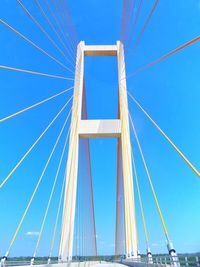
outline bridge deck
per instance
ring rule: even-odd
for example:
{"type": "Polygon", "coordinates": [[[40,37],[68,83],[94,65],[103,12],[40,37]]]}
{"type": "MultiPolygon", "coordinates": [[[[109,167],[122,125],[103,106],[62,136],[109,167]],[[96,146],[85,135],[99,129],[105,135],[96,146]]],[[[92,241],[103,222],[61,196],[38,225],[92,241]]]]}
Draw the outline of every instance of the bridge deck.
{"type": "MultiPolygon", "coordinates": [[[[125,265],[117,263],[108,262],[100,261],[87,261],[85,262],[70,262],[62,263],[44,264],[37,264],[37,263],[33,266],[42,267],[125,267],[125,265]]],[[[19,262],[19,264],[9,264],[9,263],[5,266],[20,267],[30,267],[30,264],[19,262]]]]}
{"type": "Polygon", "coordinates": [[[116,263],[112,263],[106,262],[108,263],[101,263],[93,265],[95,267],[126,267],[122,264],[116,263]]]}

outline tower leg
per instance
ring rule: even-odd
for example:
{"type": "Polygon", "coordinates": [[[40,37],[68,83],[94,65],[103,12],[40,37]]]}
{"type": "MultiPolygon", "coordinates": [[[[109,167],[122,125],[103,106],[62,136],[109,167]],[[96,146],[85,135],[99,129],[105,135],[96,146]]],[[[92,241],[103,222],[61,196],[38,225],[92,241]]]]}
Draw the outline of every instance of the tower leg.
{"type": "Polygon", "coordinates": [[[76,69],[74,90],[74,94],[72,114],[70,138],[68,156],[67,164],[66,181],[63,212],[62,227],[60,246],[59,253],[59,262],[72,261],[73,243],[74,232],[75,212],[76,200],[77,186],[78,164],[79,135],[78,129],[81,118],[82,104],[83,83],[84,61],[84,52],[83,50],[84,42],[80,42],[77,51],[77,56],[76,69]]]}
{"type": "Polygon", "coordinates": [[[125,74],[125,69],[124,54],[123,45],[119,42],[117,43],[118,49],[118,68],[119,90],[119,103],[120,113],[119,111],[121,122],[121,133],[122,155],[123,170],[124,190],[124,214],[125,236],[125,243],[126,257],[128,258],[137,257],[137,234],[135,213],[134,200],[133,182],[132,175],[131,147],[130,137],[129,120],[128,107],[127,94],[125,74]]]}

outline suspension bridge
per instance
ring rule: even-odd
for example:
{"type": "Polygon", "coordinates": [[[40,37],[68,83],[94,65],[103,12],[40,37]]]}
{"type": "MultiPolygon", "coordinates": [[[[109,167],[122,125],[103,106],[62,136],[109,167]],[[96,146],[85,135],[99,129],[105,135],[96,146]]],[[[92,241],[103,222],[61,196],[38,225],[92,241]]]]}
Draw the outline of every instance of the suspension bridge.
{"type": "MultiPolygon", "coordinates": [[[[16,65],[0,65],[0,72],[5,73],[33,77],[39,76],[44,79],[61,80],[65,81],[65,89],[17,110],[13,113],[0,118],[0,126],[13,121],[19,116],[23,116],[38,107],[61,98],[65,101],[63,106],[59,109],[29,147],[16,161],[5,176],[0,178],[0,192],[8,186],[12,186],[12,181],[18,169],[23,168],[23,164],[60,118],[64,118],[54,143],[43,167],[31,191],[30,195],[17,223],[8,246],[1,254],[1,266],[12,265],[39,265],[43,266],[54,264],[59,267],[64,265],[85,266],[119,267],[123,264],[130,266],[161,266],[200,265],[200,259],[197,255],[191,262],[187,257],[180,258],[173,243],[173,236],[170,236],[149,168],[134,121],[134,117],[129,108],[133,104],[146,117],[172,149],[182,160],[194,175],[194,179],[200,178],[200,172],[193,163],[158,124],[139,100],[134,95],[127,85],[127,81],[139,73],[151,68],[177,53],[200,41],[200,36],[196,36],[141,67],[126,74],[126,68],[127,44],[133,39],[142,7],[142,1],[123,0],[120,40],[112,44],[99,45],[99,44],[88,45],[86,41],[80,41],[69,10],[67,0],[47,1],[32,0],[37,13],[33,13],[28,1],[16,0],[17,5],[26,17],[58,54],[58,58],[30,37],[23,33],[23,28],[19,29],[5,19],[0,19],[1,27],[19,38],[38,52],[63,69],[63,74],[44,72],[29,68],[21,68],[16,65]],[[116,138],[117,142],[116,213],[115,238],[115,256],[112,263],[98,257],[97,239],[95,219],[95,207],[93,191],[92,171],[89,138],[116,138]],[[84,75],[85,57],[116,57],[117,61],[118,93],[118,100],[114,104],[118,110],[118,117],[107,119],[88,119],[87,90],[84,75]],[[54,178],[39,228],[35,247],[31,258],[22,262],[10,259],[10,254],[27,216],[30,211],[50,164],[57,165],[54,178]],[[143,204],[145,196],[142,196],[135,155],[139,151],[139,153],[156,208],[166,241],[166,250],[168,256],[154,256],[152,253],[145,211],[143,204]],[[37,259],[38,251],[55,194],[62,173],[62,181],[59,189],[59,199],[56,209],[55,220],[51,224],[51,242],[49,252],[45,260],[37,259]],[[139,247],[139,236],[138,236],[135,205],[137,194],[138,198],[146,245],[146,251],[141,253],[139,247]],[[54,155],[60,144],[64,139],[58,161],[54,159],[54,155]],[[57,234],[59,235],[58,250],[57,258],[53,254],[57,234]],[[137,152],[133,148],[131,135],[137,144],[137,152]],[[61,216],[61,224],[58,223],[61,216]],[[126,31],[130,27],[130,32],[126,31]]],[[[156,0],[148,12],[146,19],[134,43],[131,53],[135,53],[160,1],[156,0]]]]}

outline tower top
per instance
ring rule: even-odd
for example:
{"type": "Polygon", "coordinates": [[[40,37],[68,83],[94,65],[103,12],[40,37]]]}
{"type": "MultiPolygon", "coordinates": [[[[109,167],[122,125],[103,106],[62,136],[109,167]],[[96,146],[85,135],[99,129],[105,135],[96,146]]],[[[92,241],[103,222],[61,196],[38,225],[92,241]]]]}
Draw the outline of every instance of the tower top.
{"type": "Polygon", "coordinates": [[[117,56],[118,47],[117,45],[122,42],[118,41],[117,40],[116,45],[86,45],[84,41],[82,41],[78,44],[81,45],[84,51],[84,56],[117,56]]]}

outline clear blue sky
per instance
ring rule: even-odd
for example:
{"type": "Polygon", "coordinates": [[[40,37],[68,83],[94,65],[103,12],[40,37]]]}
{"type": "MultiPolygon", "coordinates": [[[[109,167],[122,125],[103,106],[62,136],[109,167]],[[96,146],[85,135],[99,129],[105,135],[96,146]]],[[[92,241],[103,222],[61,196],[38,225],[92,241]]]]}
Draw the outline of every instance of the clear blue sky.
{"type": "MultiPolygon", "coordinates": [[[[199,170],[200,150],[199,134],[200,130],[199,86],[200,82],[200,47],[198,42],[192,46],[128,80],[128,88],[155,120],[199,170]]],[[[170,235],[178,252],[200,252],[200,181],[131,101],[129,107],[135,122],[141,142],[170,235]]],[[[199,35],[200,15],[200,0],[183,1],[179,0],[161,1],[160,2],[134,56],[126,55],[127,74],[195,37],[199,35]]],[[[43,166],[69,109],[68,108],[8,182],[0,191],[1,214],[0,235],[0,256],[5,252],[43,166]]],[[[91,147],[92,171],[93,177],[98,250],[100,254],[114,254],[114,238],[116,178],[116,139],[95,139],[90,141],[91,147]]],[[[72,92],[0,125],[0,182],[4,178],[36,138],[48,124],[72,93],[72,92]]],[[[120,37],[120,28],[122,8],[122,1],[88,1],[69,1],[69,8],[78,33],[79,40],[83,40],[88,44],[114,44],[120,37]]],[[[33,76],[0,70],[0,114],[1,118],[29,105],[71,86],[73,82],[33,76]]],[[[89,118],[117,118],[117,67],[115,58],[88,58],[85,63],[85,70],[89,118]]],[[[70,76],[61,67],[25,42],[0,23],[1,41],[1,64],[44,72],[70,76]]],[[[50,190],[64,139],[63,137],[54,157],[17,239],[11,251],[11,255],[32,255],[37,236],[26,234],[30,232],[38,232],[50,190]]],[[[134,139],[132,139],[138,171],[152,252],[166,252],[165,241],[160,223],[134,139]]],[[[0,6],[0,17],[59,59],[64,60],[48,41],[15,1],[2,0],[0,6]]],[[[48,255],[50,235],[55,217],[63,171],[63,167],[39,250],[37,255],[48,255]]],[[[32,1],[23,1],[31,12],[58,43],[58,41],[32,1]]],[[[142,9],[135,34],[137,36],[154,1],[146,1],[142,9]]],[[[136,196],[137,220],[140,250],[145,251],[144,235],[136,196]]],[[[57,237],[54,253],[56,256],[58,245],[57,237]]]]}

